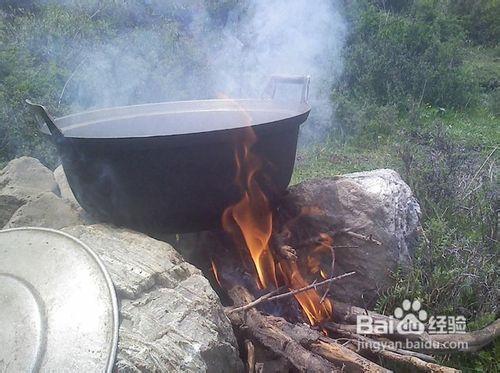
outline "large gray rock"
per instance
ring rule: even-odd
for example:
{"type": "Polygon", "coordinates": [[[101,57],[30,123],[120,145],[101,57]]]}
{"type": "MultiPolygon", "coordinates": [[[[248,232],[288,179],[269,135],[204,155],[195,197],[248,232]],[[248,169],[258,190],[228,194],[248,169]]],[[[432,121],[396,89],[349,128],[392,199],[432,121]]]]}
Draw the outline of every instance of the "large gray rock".
{"type": "Polygon", "coordinates": [[[66,232],[80,239],[94,249],[109,271],[120,299],[121,323],[119,333],[119,345],[116,366],[118,370],[130,372],[147,371],[186,372],[237,372],[243,369],[230,323],[223,311],[219,299],[199,270],[184,261],[180,255],[168,244],[129,230],[116,228],[105,225],[81,225],[62,229],[66,232]]]}
{"type": "Polygon", "coordinates": [[[67,180],[64,170],[62,165],[59,165],[54,171],[54,176],[55,180],[58,185],[61,197],[72,204],[75,208],[81,208],[72,191],[67,180]]]}
{"type": "MultiPolygon", "coordinates": [[[[371,236],[381,242],[381,246],[343,234],[335,236],[334,246],[359,246],[356,248],[336,249],[335,276],[350,271],[356,271],[356,275],[352,276],[347,279],[336,282],[332,288],[333,298],[361,306],[371,306],[380,294],[392,284],[391,273],[409,264],[413,248],[420,229],[419,219],[420,215],[419,205],[408,186],[394,170],[382,169],[373,171],[348,174],[337,177],[306,181],[290,188],[290,196],[286,198],[289,204],[293,204],[295,208],[314,207],[323,211],[329,226],[338,231],[345,229],[367,236],[371,236]]],[[[323,265],[325,269],[330,268],[330,258],[326,254],[323,265]]]]}
{"type": "Polygon", "coordinates": [[[84,224],[85,221],[82,215],[71,205],[51,192],[44,192],[35,197],[17,209],[3,228],[10,228],[28,226],[41,227],[57,229],[73,225],[84,224]]]}
{"type": "Polygon", "coordinates": [[[40,163],[37,159],[29,157],[20,157],[9,162],[0,173],[0,226],[4,226],[10,219],[17,209],[26,203],[44,192],[51,192],[58,193],[58,187],[56,183],[52,172],[40,163]]]}

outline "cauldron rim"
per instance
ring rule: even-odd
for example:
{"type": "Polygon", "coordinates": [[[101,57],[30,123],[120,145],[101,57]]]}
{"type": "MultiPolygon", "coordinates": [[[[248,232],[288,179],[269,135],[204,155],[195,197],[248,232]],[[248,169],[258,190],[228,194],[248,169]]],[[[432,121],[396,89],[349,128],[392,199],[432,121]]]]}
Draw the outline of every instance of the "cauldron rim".
{"type": "MultiPolygon", "coordinates": [[[[137,122],[142,120],[146,123],[156,117],[165,118],[175,115],[198,115],[202,121],[205,114],[216,113],[218,118],[224,113],[231,113],[246,112],[251,116],[260,116],[250,124],[254,127],[263,126],[306,114],[311,109],[308,103],[271,100],[239,99],[211,99],[205,100],[174,101],[114,107],[81,112],[61,117],[54,120],[63,133],[65,138],[80,139],[123,139],[146,138],[201,134],[248,127],[248,122],[243,121],[235,122],[228,120],[224,123],[212,123],[195,130],[185,131],[180,127],[173,129],[165,125],[160,132],[141,134],[120,134],[93,136],[78,134],[64,133],[70,130],[91,126],[104,125],[104,126],[118,122],[122,123],[127,120],[137,122]]],[[[48,129],[44,125],[41,129],[45,134],[49,134],[48,129]]]]}

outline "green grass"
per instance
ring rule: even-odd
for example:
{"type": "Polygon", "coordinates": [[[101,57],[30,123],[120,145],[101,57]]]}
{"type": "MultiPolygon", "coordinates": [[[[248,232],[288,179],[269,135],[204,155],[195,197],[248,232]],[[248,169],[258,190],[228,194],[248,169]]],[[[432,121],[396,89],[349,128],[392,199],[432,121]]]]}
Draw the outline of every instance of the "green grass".
{"type": "Polygon", "coordinates": [[[494,79],[498,80],[500,77],[500,47],[490,48],[486,48],[482,46],[469,47],[466,52],[464,63],[471,72],[473,77],[478,83],[484,87],[486,85],[494,79]]]}
{"type": "Polygon", "coordinates": [[[437,120],[441,121],[447,128],[447,132],[454,141],[463,146],[488,149],[500,145],[500,117],[492,113],[491,109],[484,105],[465,111],[458,111],[454,110],[444,111],[439,108],[435,108],[428,105],[422,110],[421,117],[423,126],[430,126],[437,120]]]}
{"type": "Polygon", "coordinates": [[[292,185],[308,179],[333,176],[352,172],[367,171],[379,168],[398,168],[399,164],[393,147],[389,145],[384,145],[374,149],[353,145],[344,145],[331,140],[323,144],[312,146],[306,148],[299,148],[294,171],[292,178],[292,185]]]}

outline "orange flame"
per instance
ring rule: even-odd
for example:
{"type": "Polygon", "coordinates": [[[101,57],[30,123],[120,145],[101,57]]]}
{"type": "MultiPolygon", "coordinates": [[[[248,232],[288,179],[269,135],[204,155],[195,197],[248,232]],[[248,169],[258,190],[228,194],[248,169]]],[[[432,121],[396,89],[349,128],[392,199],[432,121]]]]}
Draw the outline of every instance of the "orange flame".
{"type": "Polygon", "coordinates": [[[211,259],[211,266],[214,277],[217,283],[221,288],[222,286],[219,277],[217,268],[213,259],[211,259]]]}
{"type": "MultiPolygon", "coordinates": [[[[235,144],[235,161],[237,169],[236,182],[243,192],[241,200],[224,211],[222,219],[222,224],[224,228],[233,238],[238,243],[242,236],[254,264],[258,279],[257,283],[260,289],[279,286],[276,275],[277,268],[279,269],[286,284],[291,289],[299,289],[308,285],[302,274],[296,261],[292,260],[281,260],[277,266],[269,246],[272,233],[273,222],[272,213],[268,199],[258,183],[257,176],[262,167],[262,163],[259,157],[251,150],[257,139],[251,127],[252,121],[250,115],[235,101],[248,126],[240,130],[241,137],[237,138],[235,144]]],[[[332,312],[332,303],[328,300],[322,301],[316,290],[311,289],[294,295],[311,324],[317,324],[331,316],[332,312]]]]}
{"type": "Polygon", "coordinates": [[[261,167],[260,159],[250,150],[257,139],[255,134],[250,126],[251,118],[243,108],[238,106],[248,126],[242,129],[241,139],[237,139],[237,146],[235,150],[235,158],[237,169],[236,181],[240,187],[244,191],[243,198],[237,203],[224,211],[222,222],[224,229],[234,235],[233,222],[239,227],[255,266],[258,275],[260,288],[267,288],[271,285],[277,285],[274,260],[269,245],[272,232],[272,213],[267,198],[261,189],[256,179],[257,174],[261,167]]]}
{"type": "MultiPolygon", "coordinates": [[[[323,303],[320,302],[321,298],[315,289],[311,289],[306,291],[298,293],[294,295],[311,324],[315,325],[331,317],[333,309],[331,302],[326,298],[323,303]]],[[[286,279],[288,286],[292,289],[299,289],[309,285],[302,276],[298,267],[295,261],[280,261],[279,266],[286,279]]]]}

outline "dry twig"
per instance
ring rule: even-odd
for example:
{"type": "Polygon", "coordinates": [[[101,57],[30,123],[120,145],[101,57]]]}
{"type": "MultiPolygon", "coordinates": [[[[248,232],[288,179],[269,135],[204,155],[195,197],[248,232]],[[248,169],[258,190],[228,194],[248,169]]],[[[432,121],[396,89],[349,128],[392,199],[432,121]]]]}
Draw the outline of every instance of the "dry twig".
{"type": "Polygon", "coordinates": [[[277,294],[284,289],[284,287],[280,287],[280,288],[274,290],[262,296],[243,306],[227,310],[226,313],[228,315],[234,312],[243,311],[256,306],[259,304],[269,300],[271,297],[277,294]]]}
{"type": "MultiPolygon", "coordinates": [[[[332,258],[331,263],[330,278],[333,278],[335,262],[335,252],[333,247],[331,246],[330,245],[331,256],[332,258]]],[[[323,295],[321,298],[320,303],[323,303],[331,289],[331,286],[332,282],[330,282],[329,281],[328,286],[323,295]]]]}
{"type": "Polygon", "coordinates": [[[315,288],[319,287],[355,274],[356,272],[352,271],[323,281],[311,284],[302,288],[289,291],[281,294],[276,294],[283,289],[281,288],[277,289],[245,305],[227,310],[226,313],[228,315],[235,312],[244,311],[254,307],[261,303],[284,298],[289,297],[302,292],[315,288]]]}
{"type": "Polygon", "coordinates": [[[340,232],[338,233],[343,233],[348,235],[354,238],[365,241],[373,243],[379,246],[383,243],[377,240],[371,235],[368,236],[357,233],[352,231],[348,229],[347,229],[340,232]]]}

